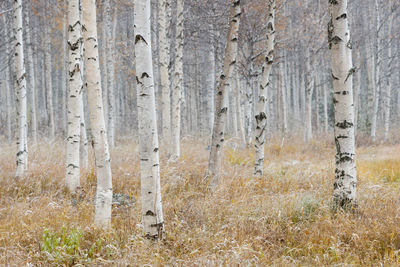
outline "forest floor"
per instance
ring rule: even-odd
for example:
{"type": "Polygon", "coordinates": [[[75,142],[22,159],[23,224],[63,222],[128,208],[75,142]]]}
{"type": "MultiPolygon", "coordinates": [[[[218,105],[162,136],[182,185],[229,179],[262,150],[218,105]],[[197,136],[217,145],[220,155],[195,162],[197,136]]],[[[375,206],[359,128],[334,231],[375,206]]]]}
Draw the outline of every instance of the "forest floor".
{"type": "Polygon", "coordinates": [[[26,178],[18,180],[14,178],[14,146],[3,146],[0,155],[0,265],[12,266],[93,264],[104,266],[222,266],[259,266],[340,265],[385,266],[400,265],[400,145],[395,144],[360,146],[358,150],[358,212],[350,214],[331,212],[334,165],[334,144],[321,139],[308,145],[294,139],[283,143],[281,139],[271,140],[266,148],[265,176],[261,178],[252,178],[254,151],[250,149],[240,149],[232,139],[225,144],[223,174],[216,192],[209,192],[203,179],[208,157],[207,145],[190,138],[184,138],[181,161],[175,163],[167,161],[165,154],[161,153],[162,190],[165,227],[164,239],[157,243],[143,239],[140,224],[140,190],[139,165],[137,145],[130,141],[122,141],[112,152],[113,192],[132,196],[137,200],[131,207],[117,206],[113,207],[112,228],[106,231],[97,229],[92,225],[94,210],[93,205],[96,183],[92,168],[86,172],[82,172],[82,188],[78,202],[73,201],[64,188],[64,144],[60,142],[43,144],[30,148],[30,170],[26,178]]]}

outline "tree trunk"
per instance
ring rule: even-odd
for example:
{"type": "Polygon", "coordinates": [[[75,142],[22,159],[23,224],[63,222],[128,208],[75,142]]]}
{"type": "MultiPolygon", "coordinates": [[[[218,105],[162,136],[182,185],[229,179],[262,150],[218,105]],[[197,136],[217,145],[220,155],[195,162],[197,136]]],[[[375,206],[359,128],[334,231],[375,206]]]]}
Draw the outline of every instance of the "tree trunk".
{"type": "Polygon", "coordinates": [[[216,97],[214,123],[210,154],[209,158],[207,175],[210,179],[210,187],[213,188],[218,184],[221,169],[222,159],[222,148],[224,140],[224,131],[227,113],[227,107],[224,106],[226,94],[226,89],[229,88],[230,76],[236,64],[236,60],[238,43],[238,35],[241,11],[241,7],[240,0],[231,0],[230,17],[230,26],[225,53],[225,55],[222,72],[219,80],[216,97]]]}
{"type": "Polygon", "coordinates": [[[354,69],[352,65],[352,51],[350,43],[350,32],[348,24],[348,19],[347,0],[329,1],[330,21],[328,25],[328,34],[329,46],[331,53],[332,74],[334,91],[335,124],[336,162],[334,189],[333,195],[335,204],[337,208],[350,208],[356,206],[356,183],[357,179],[355,155],[354,113],[353,98],[353,80],[354,69]]]}
{"type": "Polygon", "coordinates": [[[97,189],[95,201],[95,224],[101,226],[106,227],[110,226],[111,222],[112,188],[112,179],[110,157],[103,108],[100,68],[99,59],[97,35],[96,14],[96,0],[83,0],[83,29],[85,53],[86,83],[88,95],[88,99],[92,139],[92,144],[94,149],[97,179],[97,189]]]}
{"type": "MultiPolygon", "coordinates": [[[[36,96],[35,92],[36,90],[36,79],[34,70],[33,49],[33,45],[31,36],[31,32],[32,31],[28,30],[26,31],[27,35],[27,43],[29,44],[27,48],[28,57],[29,65],[29,84],[31,105],[31,128],[32,142],[33,144],[37,144],[37,130],[36,105],[36,100],[35,102],[36,96]]],[[[30,25],[29,20],[30,16],[29,12],[26,12],[26,25],[30,25]]]]}
{"type": "Polygon", "coordinates": [[[48,116],[49,136],[51,140],[54,140],[55,136],[55,127],[54,114],[53,95],[53,91],[52,70],[52,66],[51,43],[51,34],[50,27],[51,26],[47,25],[45,26],[46,30],[46,36],[45,47],[46,51],[45,54],[46,76],[46,88],[47,94],[48,112],[48,116]]]}
{"type": "Polygon", "coordinates": [[[75,192],[80,185],[80,133],[81,109],[82,87],[83,89],[82,72],[82,28],[80,10],[80,0],[68,0],[68,48],[69,53],[68,68],[69,75],[68,80],[67,125],[66,167],[66,184],[70,192],[75,192]]]}
{"type": "Polygon", "coordinates": [[[17,161],[16,176],[18,177],[22,176],[28,167],[27,133],[27,100],[26,77],[24,55],[23,29],[22,8],[22,0],[15,0],[13,8],[14,12],[13,32],[14,32],[13,42],[14,50],[14,77],[16,98],[17,114],[18,127],[17,136],[17,161]]]}
{"type": "Polygon", "coordinates": [[[115,121],[114,117],[115,109],[115,79],[114,56],[114,52],[115,48],[114,46],[113,29],[114,29],[112,19],[111,0],[108,0],[104,2],[105,4],[105,16],[106,38],[104,41],[106,52],[106,65],[107,69],[105,70],[107,73],[107,93],[108,97],[106,101],[108,109],[107,114],[107,130],[109,144],[112,149],[114,146],[115,121]]]}
{"type": "Polygon", "coordinates": [[[306,113],[305,118],[306,124],[305,139],[306,143],[310,143],[310,142],[312,138],[312,98],[314,86],[313,61],[311,57],[310,53],[307,53],[307,59],[306,66],[307,74],[307,78],[306,91],[305,89],[306,96],[305,101],[306,107],[305,109],[306,113]]]}
{"type": "Polygon", "coordinates": [[[168,70],[169,70],[170,59],[169,46],[169,39],[167,34],[170,23],[169,11],[170,7],[170,1],[166,0],[159,0],[159,39],[160,71],[160,77],[162,100],[162,136],[164,141],[167,148],[168,153],[170,153],[169,145],[168,145],[171,139],[171,120],[170,79],[168,70]]]}
{"type": "Polygon", "coordinates": [[[261,81],[259,85],[258,100],[257,105],[257,109],[255,117],[256,123],[255,138],[254,147],[255,145],[256,154],[254,171],[254,175],[261,176],[263,175],[264,157],[265,144],[267,128],[267,117],[266,110],[268,101],[267,98],[267,92],[270,81],[270,75],[274,58],[275,27],[275,11],[276,7],[275,0],[269,0],[267,30],[266,38],[267,40],[265,59],[262,69],[261,76],[261,81]]]}
{"type": "Polygon", "coordinates": [[[155,102],[151,46],[150,22],[150,0],[134,0],[135,9],[134,9],[135,49],[136,75],[138,109],[139,135],[140,168],[141,178],[142,214],[143,229],[145,237],[157,239],[162,237],[164,223],[163,217],[161,197],[160,174],[159,158],[158,137],[155,102]]]}
{"type": "Polygon", "coordinates": [[[183,60],[184,38],[184,4],[183,0],[177,0],[177,21],[176,28],[175,67],[175,71],[173,79],[172,106],[172,153],[171,158],[176,159],[180,157],[180,143],[181,121],[181,106],[183,90],[183,60]]]}
{"type": "Polygon", "coordinates": [[[371,137],[373,142],[377,141],[376,140],[377,126],[377,121],[379,109],[380,95],[380,79],[380,61],[381,63],[380,54],[380,34],[379,34],[381,27],[380,23],[379,6],[379,1],[375,0],[376,22],[376,31],[375,38],[376,36],[375,53],[375,65],[374,63],[375,70],[374,74],[375,82],[375,94],[373,105],[373,109],[371,125],[371,137]]]}
{"type": "MultiPolygon", "coordinates": [[[[5,82],[4,80],[5,88],[6,100],[7,120],[7,140],[11,142],[12,136],[12,103],[11,94],[12,96],[11,89],[11,79],[12,81],[11,72],[11,68],[9,64],[5,67],[5,82]]],[[[6,18],[3,14],[2,19],[3,17],[3,23],[5,27],[4,29],[6,38],[9,39],[10,37],[10,31],[7,26],[6,18]]],[[[10,51],[11,54],[11,49],[8,41],[6,44],[6,51],[10,51]]]]}

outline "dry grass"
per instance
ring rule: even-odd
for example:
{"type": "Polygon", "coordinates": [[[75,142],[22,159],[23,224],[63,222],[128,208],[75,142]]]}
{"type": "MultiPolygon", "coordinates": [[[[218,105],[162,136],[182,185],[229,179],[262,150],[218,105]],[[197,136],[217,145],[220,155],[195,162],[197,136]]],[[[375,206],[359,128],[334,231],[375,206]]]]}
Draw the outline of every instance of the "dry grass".
{"type": "Polygon", "coordinates": [[[95,177],[92,170],[82,173],[82,199],[75,205],[71,205],[71,198],[64,188],[64,155],[62,143],[45,144],[30,149],[30,172],[24,180],[14,180],[14,170],[14,147],[4,147],[0,157],[0,265],[24,266],[28,263],[35,265],[52,265],[95,264],[109,266],[171,265],[188,266],[250,266],[349,265],[374,266],[382,264],[387,266],[400,265],[400,200],[398,192],[400,179],[400,145],[365,147],[358,151],[359,181],[358,187],[360,208],[357,214],[332,214],[330,209],[333,179],[333,144],[322,140],[306,146],[295,140],[272,140],[271,145],[266,148],[266,175],[262,178],[252,178],[253,149],[238,149],[234,141],[228,142],[225,152],[224,171],[220,186],[213,194],[207,191],[203,180],[208,154],[205,144],[186,138],[183,145],[183,158],[177,163],[166,162],[165,154],[161,154],[162,168],[163,202],[166,226],[166,236],[159,244],[141,238],[140,217],[140,186],[137,147],[133,142],[120,144],[112,153],[114,191],[135,196],[138,200],[133,208],[113,208],[113,229],[103,231],[92,226],[93,208],[92,203],[95,190],[95,177]]]}

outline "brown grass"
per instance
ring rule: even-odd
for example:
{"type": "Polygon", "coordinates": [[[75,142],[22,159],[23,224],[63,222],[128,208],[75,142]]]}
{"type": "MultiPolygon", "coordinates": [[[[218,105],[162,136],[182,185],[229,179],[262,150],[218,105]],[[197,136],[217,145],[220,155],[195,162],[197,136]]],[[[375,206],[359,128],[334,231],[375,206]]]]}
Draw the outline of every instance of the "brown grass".
{"type": "Polygon", "coordinates": [[[133,208],[113,208],[113,229],[103,231],[92,226],[95,179],[92,169],[82,172],[82,199],[75,205],[71,205],[71,197],[64,189],[64,143],[58,142],[30,148],[30,171],[25,179],[14,180],[14,146],[4,147],[0,157],[0,265],[24,266],[28,263],[35,265],[52,265],[95,264],[109,266],[173,265],[184,266],[265,266],[334,265],[385,266],[400,265],[400,200],[399,196],[400,168],[400,145],[364,147],[358,151],[359,193],[359,212],[355,214],[332,214],[330,209],[333,179],[334,149],[331,142],[320,140],[307,146],[296,140],[272,139],[266,150],[265,176],[261,178],[252,178],[253,149],[239,149],[232,141],[227,143],[221,184],[213,194],[207,191],[203,177],[207,163],[208,152],[206,144],[186,138],[184,142],[182,159],[176,163],[167,162],[165,155],[161,153],[163,197],[166,234],[163,241],[156,243],[142,238],[140,224],[140,187],[137,145],[133,142],[123,142],[112,151],[112,160],[114,191],[135,196],[137,201],[133,208]]]}

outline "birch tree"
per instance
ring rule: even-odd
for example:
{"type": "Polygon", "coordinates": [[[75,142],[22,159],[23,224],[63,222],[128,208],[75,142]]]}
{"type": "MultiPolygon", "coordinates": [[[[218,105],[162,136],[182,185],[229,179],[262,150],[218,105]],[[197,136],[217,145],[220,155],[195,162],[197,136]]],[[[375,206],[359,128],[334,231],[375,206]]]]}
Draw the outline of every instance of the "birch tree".
{"type": "Polygon", "coordinates": [[[15,0],[13,8],[14,15],[13,30],[14,74],[15,90],[16,96],[18,129],[17,136],[17,161],[16,176],[18,177],[22,176],[28,167],[28,159],[27,136],[27,99],[26,76],[24,57],[23,25],[22,12],[22,0],[15,0]]]}
{"type": "Polygon", "coordinates": [[[109,149],[104,117],[103,108],[101,81],[99,58],[97,35],[96,14],[96,0],[82,0],[83,14],[83,32],[85,52],[86,87],[87,89],[92,139],[92,144],[94,149],[96,169],[97,179],[97,188],[95,202],[95,224],[104,227],[110,226],[111,222],[112,188],[112,179],[109,149]]]}
{"type": "Polygon", "coordinates": [[[140,173],[141,177],[142,219],[144,236],[148,238],[162,238],[163,228],[164,224],[163,217],[161,197],[159,155],[158,140],[154,88],[154,81],[152,61],[150,25],[151,21],[150,12],[151,9],[150,0],[134,0],[134,27],[135,41],[134,50],[136,66],[137,102],[138,111],[139,133],[140,173]]]}
{"type": "Polygon", "coordinates": [[[83,86],[82,75],[82,28],[80,12],[80,0],[68,0],[68,43],[67,41],[69,57],[68,64],[68,81],[67,124],[67,135],[66,158],[66,184],[70,192],[74,192],[80,185],[80,130],[81,120],[82,90],[83,86]]]}
{"type": "Polygon", "coordinates": [[[356,183],[357,179],[356,174],[354,120],[353,89],[353,79],[354,69],[352,63],[352,50],[348,20],[347,0],[329,0],[330,21],[328,25],[328,38],[331,57],[331,64],[334,93],[334,106],[335,122],[334,126],[336,150],[336,164],[334,188],[333,196],[336,207],[341,208],[350,208],[356,205],[356,183]]]}
{"type": "Polygon", "coordinates": [[[176,26],[175,65],[175,71],[173,79],[172,104],[172,156],[171,154],[172,159],[176,159],[180,157],[180,143],[181,121],[181,105],[183,90],[183,60],[184,38],[184,0],[177,0],[177,22],[176,26]]]}
{"type": "Polygon", "coordinates": [[[158,15],[159,23],[159,47],[160,69],[160,75],[162,106],[162,137],[167,141],[166,145],[171,139],[171,110],[170,89],[169,66],[170,62],[169,47],[169,39],[167,34],[170,23],[169,11],[170,7],[170,0],[159,0],[159,11],[158,15]]]}
{"type": "Polygon", "coordinates": [[[230,76],[235,67],[237,54],[238,42],[238,36],[241,12],[241,5],[240,0],[232,0],[230,7],[230,24],[226,47],[225,50],[225,56],[223,64],[222,72],[219,78],[217,91],[215,98],[215,107],[213,131],[211,145],[211,149],[209,158],[207,175],[210,180],[210,187],[213,188],[218,184],[222,162],[222,149],[224,141],[224,131],[228,108],[225,104],[226,92],[227,88],[229,88],[230,76]]]}
{"type": "Polygon", "coordinates": [[[256,125],[254,147],[255,145],[256,155],[254,171],[254,175],[262,176],[263,172],[264,160],[264,150],[266,137],[267,127],[267,116],[266,112],[267,106],[267,92],[270,81],[270,75],[274,58],[275,27],[275,11],[276,7],[275,0],[268,0],[268,15],[266,40],[266,52],[264,61],[261,72],[261,80],[259,84],[258,97],[255,120],[256,120],[256,125]]]}

